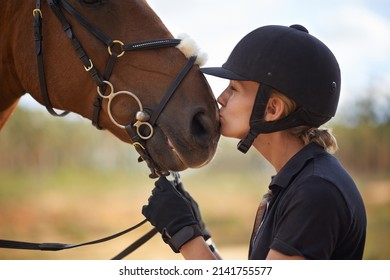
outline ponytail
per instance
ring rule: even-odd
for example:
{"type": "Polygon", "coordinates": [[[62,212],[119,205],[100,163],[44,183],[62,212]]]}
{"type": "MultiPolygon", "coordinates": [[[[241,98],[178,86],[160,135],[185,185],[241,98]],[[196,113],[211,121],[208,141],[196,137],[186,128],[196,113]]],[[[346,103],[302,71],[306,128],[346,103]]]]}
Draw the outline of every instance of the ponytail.
{"type": "Polygon", "coordinates": [[[328,152],[332,154],[338,150],[338,146],[337,141],[335,137],[332,133],[331,129],[327,128],[317,128],[305,126],[300,126],[287,130],[287,131],[294,136],[298,138],[306,145],[310,143],[316,143],[322,147],[328,152]]]}

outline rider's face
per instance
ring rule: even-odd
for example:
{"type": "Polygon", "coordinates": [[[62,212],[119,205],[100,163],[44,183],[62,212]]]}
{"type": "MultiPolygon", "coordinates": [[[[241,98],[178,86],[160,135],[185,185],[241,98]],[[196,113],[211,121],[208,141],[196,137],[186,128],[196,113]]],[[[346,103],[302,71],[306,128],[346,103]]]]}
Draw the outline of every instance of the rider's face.
{"type": "Polygon", "coordinates": [[[249,131],[249,123],[252,110],[256,95],[259,87],[259,83],[250,81],[238,81],[232,80],[224,91],[220,95],[217,100],[220,105],[221,134],[227,137],[242,139],[246,136],[249,131]]]}

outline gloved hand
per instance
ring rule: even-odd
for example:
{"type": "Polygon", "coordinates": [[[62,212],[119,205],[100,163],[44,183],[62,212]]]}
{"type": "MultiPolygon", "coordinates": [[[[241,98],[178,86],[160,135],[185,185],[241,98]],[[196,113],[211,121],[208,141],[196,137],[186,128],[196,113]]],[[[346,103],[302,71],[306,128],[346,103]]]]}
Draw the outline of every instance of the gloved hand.
{"type": "Polygon", "coordinates": [[[193,211],[190,201],[175,188],[174,184],[167,180],[166,177],[160,177],[155,183],[155,187],[152,192],[152,196],[148,199],[150,204],[143,206],[142,213],[148,220],[162,235],[164,242],[170,245],[174,252],[178,253],[181,247],[186,243],[196,237],[202,235],[198,221],[193,211]]]}
{"type": "Polygon", "coordinates": [[[177,173],[173,182],[173,183],[180,194],[181,194],[187,199],[190,204],[193,211],[195,217],[198,222],[202,235],[205,241],[206,241],[211,238],[211,233],[207,230],[204,222],[201,215],[198,203],[194,200],[190,194],[184,189],[184,186],[180,180],[180,179],[177,173]]]}

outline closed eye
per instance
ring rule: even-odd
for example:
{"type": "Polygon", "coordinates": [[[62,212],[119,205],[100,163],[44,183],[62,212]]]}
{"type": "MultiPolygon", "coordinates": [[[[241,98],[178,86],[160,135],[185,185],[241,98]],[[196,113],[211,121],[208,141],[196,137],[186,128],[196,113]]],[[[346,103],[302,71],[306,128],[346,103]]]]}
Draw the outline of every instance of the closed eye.
{"type": "Polygon", "coordinates": [[[103,0],[80,0],[81,4],[85,6],[90,6],[92,7],[102,4],[103,0]]]}

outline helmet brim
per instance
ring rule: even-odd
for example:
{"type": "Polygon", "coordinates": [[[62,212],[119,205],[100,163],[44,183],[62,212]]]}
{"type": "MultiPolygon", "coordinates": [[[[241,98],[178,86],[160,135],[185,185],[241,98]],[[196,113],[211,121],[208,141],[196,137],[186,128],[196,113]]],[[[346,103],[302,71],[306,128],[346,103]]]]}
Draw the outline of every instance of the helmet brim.
{"type": "Polygon", "coordinates": [[[245,81],[248,80],[248,79],[233,72],[225,68],[221,67],[203,67],[205,68],[201,68],[200,71],[205,74],[214,76],[226,79],[233,80],[245,81]]]}

